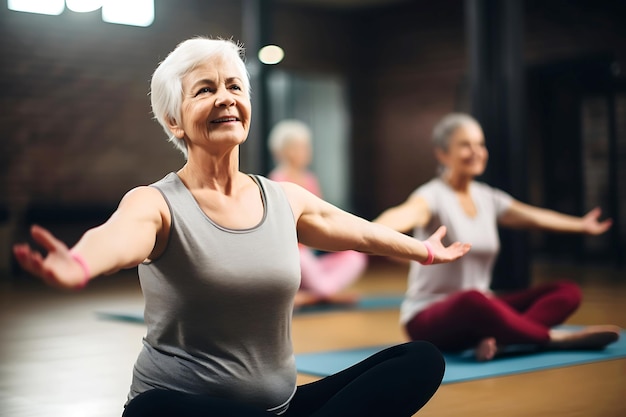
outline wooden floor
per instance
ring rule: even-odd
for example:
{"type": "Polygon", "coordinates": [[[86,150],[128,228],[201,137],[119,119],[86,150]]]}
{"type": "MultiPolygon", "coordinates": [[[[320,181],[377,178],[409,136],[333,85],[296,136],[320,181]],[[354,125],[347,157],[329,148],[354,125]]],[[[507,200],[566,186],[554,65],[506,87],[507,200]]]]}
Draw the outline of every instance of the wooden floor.
{"type": "MultiPolygon", "coordinates": [[[[59,292],[34,282],[16,284],[14,280],[0,280],[0,417],[107,417],[120,416],[130,381],[131,370],[145,332],[144,325],[103,320],[94,313],[105,309],[141,310],[142,298],[134,273],[127,272],[97,280],[81,293],[59,292]]],[[[507,416],[556,416],[609,417],[626,416],[626,360],[616,360],[469,382],[443,385],[417,416],[507,416]]],[[[398,327],[398,311],[368,311],[295,316],[293,327],[294,346],[297,353],[403,342],[404,336],[398,327]]],[[[609,268],[570,268],[542,264],[533,266],[533,275],[539,280],[568,277],[582,284],[585,298],[583,306],[569,321],[576,324],[611,323],[626,327],[626,272],[609,268]]],[[[363,293],[399,293],[405,289],[405,266],[375,262],[353,290],[363,293]]],[[[314,377],[299,375],[299,383],[311,381],[314,377]]]]}

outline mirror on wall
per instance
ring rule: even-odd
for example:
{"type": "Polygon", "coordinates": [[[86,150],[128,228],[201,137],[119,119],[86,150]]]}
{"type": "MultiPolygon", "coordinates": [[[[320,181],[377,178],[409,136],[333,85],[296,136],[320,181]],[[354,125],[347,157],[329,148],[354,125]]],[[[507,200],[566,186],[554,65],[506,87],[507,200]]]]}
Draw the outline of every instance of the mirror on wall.
{"type": "MultiPolygon", "coordinates": [[[[267,78],[269,111],[269,130],[276,123],[284,119],[299,119],[310,126],[313,136],[313,160],[311,169],[318,177],[324,198],[328,201],[346,210],[350,210],[349,192],[350,180],[350,127],[345,84],[340,77],[322,74],[298,74],[278,70],[270,73],[267,78]]],[[[267,166],[274,167],[273,161],[269,160],[267,166]]]]}

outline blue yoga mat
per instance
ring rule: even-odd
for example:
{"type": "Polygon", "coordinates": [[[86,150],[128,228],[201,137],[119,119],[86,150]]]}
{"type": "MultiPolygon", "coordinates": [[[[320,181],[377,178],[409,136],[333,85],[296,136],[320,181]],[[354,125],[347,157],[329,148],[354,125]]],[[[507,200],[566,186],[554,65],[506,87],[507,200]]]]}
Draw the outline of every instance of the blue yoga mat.
{"type": "Polygon", "coordinates": [[[144,323],[144,318],[142,310],[130,311],[114,310],[109,311],[99,311],[95,313],[100,319],[133,323],[144,323]]]}
{"type": "MultiPolygon", "coordinates": [[[[493,360],[486,362],[478,362],[474,359],[472,351],[468,351],[458,354],[445,354],[446,369],[442,383],[453,383],[534,371],[622,358],[626,358],[626,332],[623,331],[619,340],[602,350],[578,350],[556,351],[525,352],[521,349],[513,348],[493,360]]],[[[296,364],[298,372],[322,377],[336,373],[389,346],[375,346],[353,349],[300,354],[296,355],[296,364]]],[[[573,328],[577,326],[560,326],[560,328],[573,328]]]]}
{"type": "Polygon", "coordinates": [[[356,303],[323,303],[304,306],[300,307],[294,311],[295,315],[301,314],[322,313],[327,313],[341,311],[374,310],[399,309],[403,299],[403,295],[397,294],[392,294],[388,295],[368,295],[360,297],[356,303]]]}
{"type": "MultiPolygon", "coordinates": [[[[355,303],[351,304],[345,303],[324,303],[300,307],[294,311],[294,315],[328,313],[342,311],[377,310],[394,309],[398,309],[403,299],[403,295],[389,294],[391,295],[383,295],[363,296],[355,303]]],[[[135,323],[144,323],[143,311],[139,310],[126,311],[118,310],[111,310],[109,311],[100,311],[96,313],[98,317],[103,319],[121,321],[135,323]]]]}

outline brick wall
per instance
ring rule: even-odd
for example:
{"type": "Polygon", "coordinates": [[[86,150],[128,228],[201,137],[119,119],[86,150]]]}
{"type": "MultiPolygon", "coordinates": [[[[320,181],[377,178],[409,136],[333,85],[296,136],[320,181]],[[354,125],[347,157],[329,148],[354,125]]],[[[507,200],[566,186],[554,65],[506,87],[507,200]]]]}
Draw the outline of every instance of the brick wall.
{"type": "Polygon", "coordinates": [[[465,50],[463,6],[461,2],[413,2],[386,11],[365,13],[359,20],[357,39],[367,39],[355,45],[359,54],[352,67],[353,115],[353,138],[355,175],[359,182],[354,184],[356,205],[364,216],[372,219],[383,210],[404,200],[412,190],[435,175],[436,164],[430,140],[432,128],[438,119],[452,110],[465,110],[464,76],[467,65],[465,50]]]}
{"type": "Polygon", "coordinates": [[[0,9],[0,53],[4,62],[0,69],[0,81],[2,85],[0,127],[2,133],[0,175],[0,203],[13,207],[22,207],[40,204],[59,205],[92,204],[115,205],[125,191],[137,184],[145,184],[182,165],[182,158],[165,140],[165,136],[158,124],[151,119],[148,93],[150,76],[156,65],[180,40],[193,35],[209,34],[226,36],[240,31],[239,12],[236,2],[211,2],[220,4],[220,15],[211,14],[209,5],[202,7],[190,1],[169,2],[157,1],[156,18],[154,25],[147,28],[130,27],[103,23],[98,13],[78,14],[67,11],[59,16],[45,16],[8,11],[4,5],[0,9]]]}

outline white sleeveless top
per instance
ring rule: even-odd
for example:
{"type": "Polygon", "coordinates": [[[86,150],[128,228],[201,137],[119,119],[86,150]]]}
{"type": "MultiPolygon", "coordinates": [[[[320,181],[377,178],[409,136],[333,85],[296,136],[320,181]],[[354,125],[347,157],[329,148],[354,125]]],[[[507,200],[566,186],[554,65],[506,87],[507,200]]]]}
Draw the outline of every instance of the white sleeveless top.
{"type": "Polygon", "coordinates": [[[469,191],[477,210],[476,217],[470,217],[464,212],[454,191],[441,178],[436,178],[416,189],[413,194],[425,199],[432,214],[431,221],[424,227],[414,229],[414,237],[424,241],[442,225],[446,225],[447,233],[444,239],[445,246],[457,241],[471,244],[471,250],[460,259],[450,263],[424,266],[417,262],[411,262],[408,277],[408,288],[401,308],[400,323],[405,324],[421,311],[433,303],[456,291],[474,289],[489,293],[493,266],[500,247],[497,223],[497,218],[509,208],[513,199],[509,194],[479,182],[471,182],[469,191]]]}

